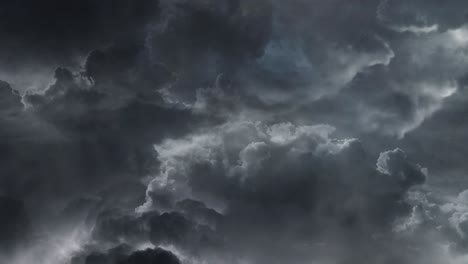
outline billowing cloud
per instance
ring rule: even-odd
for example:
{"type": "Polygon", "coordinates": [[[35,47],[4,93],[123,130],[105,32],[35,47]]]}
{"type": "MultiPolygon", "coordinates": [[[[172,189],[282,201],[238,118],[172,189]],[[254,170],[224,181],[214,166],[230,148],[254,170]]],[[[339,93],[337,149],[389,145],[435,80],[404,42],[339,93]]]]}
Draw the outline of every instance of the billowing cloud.
{"type": "MultiPolygon", "coordinates": [[[[151,194],[169,192],[169,198],[177,201],[188,199],[201,200],[220,211],[224,215],[215,231],[221,232],[228,249],[243,252],[237,254],[253,262],[283,262],[302,263],[304,256],[309,260],[343,261],[352,254],[343,249],[339,238],[352,237],[370,247],[374,236],[392,237],[392,222],[410,213],[412,207],[404,201],[407,189],[415,185],[425,183],[425,170],[410,163],[402,150],[396,150],[382,153],[376,163],[363,149],[359,141],[353,139],[341,140],[330,137],[334,129],[328,126],[295,126],[289,123],[284,123],[268,126],[258,123],[231,123],[177,140],[168,140],[156,146],[161,167],[160,172],[149,185],[147,202],[138,211],[165,210],[151,194]],[[336,256],[321,256],[319,243],[324,243],[337,251],[336,256]],[[278,247],[283,247],[281,255],[270,259],[266,253],[278,247]],[[300,244],[308,245],[309,254],[302,251],[300,244]],[[302,258],[291,257],[298,253],[305,254],[302,258]]],[[[159,234],[175,230],[183,233],[170,233],[171,240],[191,241],[191,228],[186,219],[175,215],[167,215],[157,224],[164,227],[159,234]],[[174,226],[169,228],[167,222],[174,226]],[[169,216],[175,219],[169,221],[169,216]]],[[[190,247],[198,247],[200,243],[194,242],[190,247]]]]}
{"type": "Polygon", "coordinates": [[[69,3],[53,0],[34,2],[0,3],[0,104],[0,235],[0,261],[16,264],[44,263],[61,264],[244,263],[399,264],[460,264],[467,261],[468,223],[466,167],[466,102],[468,30],[466,20],[467,9],[464,1],[336,0],[221,0],[178,0],[110,1],[69,3]]]}

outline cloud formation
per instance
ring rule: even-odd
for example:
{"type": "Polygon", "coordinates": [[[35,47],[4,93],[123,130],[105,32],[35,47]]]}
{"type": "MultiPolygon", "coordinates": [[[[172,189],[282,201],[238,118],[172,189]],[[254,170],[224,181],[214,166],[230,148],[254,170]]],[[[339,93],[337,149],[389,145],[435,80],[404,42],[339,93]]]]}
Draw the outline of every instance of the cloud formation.
{"type": "Polygon", "coordinates": [[[468,10],[464,1],[324,0],[205,0],[83,1],[75,2],[23,0],[0,5],[0,104],[0,261],[16,264],[44,263],[57,264],[233,263],[404,264],[460,264],[467,261],[468,211],[466,204],[466,106],[468,27],[466,19],[468,10]]]}

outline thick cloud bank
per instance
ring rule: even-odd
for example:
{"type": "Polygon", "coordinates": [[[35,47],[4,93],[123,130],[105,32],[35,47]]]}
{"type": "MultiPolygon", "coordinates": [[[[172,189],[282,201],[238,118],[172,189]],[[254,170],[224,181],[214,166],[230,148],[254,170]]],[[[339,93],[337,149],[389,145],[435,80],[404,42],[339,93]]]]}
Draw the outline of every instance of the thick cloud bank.
{"type": "Polygon", "coordinates": [[[21,0],[0,2],[0,238],[0,263],[21,264],[41,263],[52,264],[283,264],[465,264],[468,260],[468,212],[467,143],[468,4],[458,0],[441,1],[399,0],[241,0],[43,1],[21,0]]]}
{"type": "MultiPolygon", "coordinates": [[[[327,261],[331,263],[355,263],[376,257],[369,253],[375,250],[385,250],[395,239],[392,229],[393,222],[411,212],[411,207],[404,200],[409,188],[415,185],[424,183],[425,175],[422,168],[409,162],[403,151],[398,149],[380,154],[377,163],[365,151],[356,139],[340,140],[331,137],[334,128],[325,125],[309,126],[295,126],[289,123],[283,123],[266,126],[260,123],[243,122],[232,123],[178,140],[168,140],[156,146],[162,170],[149,185],[147,203],[138,210],[146,211],[154,209],[161,211],[178,210],[177,203],[188,199],[204,201],[220,212],[219,223],[213,227],[200,222],[203,234],[210,238],[216,234],[222,238],[218,243],[253,263],[301,263],[313,261],[327,261]],[[360,241],[355,245],[347,245],[351,240],[360,241]],[[165,198],[155,195],[165,192],[165,198]],[[204,228],[211,227],[206,234],[204,228]],[[167,203],[161,204],[161,197],[167,203]]],[[[179,241],[175,239],[170,242],[188,250],[198,250],[199,244],[198,239],[187,245],[192,232],[181,219],[174,218],[171,222],[188,237],[179,241]]],[[[388,251],[379,256],[387,261],[395,257],[407,258],[388,251]]],[[[215,247],[215,254],[220,254],[221,250],[215,247]]]]}

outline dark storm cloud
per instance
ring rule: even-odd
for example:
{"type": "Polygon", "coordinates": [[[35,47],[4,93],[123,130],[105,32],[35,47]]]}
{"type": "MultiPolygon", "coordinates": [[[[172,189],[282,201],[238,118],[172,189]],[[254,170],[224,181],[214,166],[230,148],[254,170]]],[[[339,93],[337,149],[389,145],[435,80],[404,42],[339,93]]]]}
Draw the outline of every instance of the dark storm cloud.
{"type": "Polygon", "coordinates": [[[272,19],[272,6],[270,1],[261,0],[249,1],[240,0],[228,1],[210,1],[164,1],[165,10],[163,14],[163,22],[153,27],[148,36],[147,44],[152,62],[163,65],[176,74],[176,80],[171,87],[176,99],[191,102],[194,98],[196,89],[211,86],[219,74],[235,75],[242,67],[246,67],[254,59],[262,55],[271,35],[272,19]]]}
{"type": "Polygon", "coordinates": [[[157,21],[160,10],[158,0],[144,0],[135,2],[123,1],[75,1],[71,3],[58,0],[48,0],[39,2],[28,0],[0,3],[0,37],[2,41],[0,45],[0,79],[10,82],[14,87],[22,92],[31,89],[46,89],[49,83],[53,69],[62,66],[78,68],[91,50],[104,47],[118,41],[125,41],[136,39],[140,42],[144,41],[146,26],[153,21],[157,21]]]}
{"type": "Polygon", "coordinates": [[[434,173],[439,176],[431,179],[445,188],[455,184],[458,192],[466,187],[464,184],[466,165],[464,161],[467,151],[465,144],[459,144],[466,141],[466,129],[468,129],[466,125],[466,101],[467,97],[466,90],[466,84],[462,81],[460,90],[449,98],[442,109],[420,127],[407,135],[402,144],[407,148],[411,150],[413,155],[417,155],[419,159],[431,161],[434,173]],[[437,149],[437,153],[446,153],[443,155],[434,155],[434,148],[437,149]],[[429,144],[422,142],[431,142],[429,144]]]}
{"type": "MultiPolygon", "coordinates": [[[[130,90],[129,95],[122,99],[119,93],[106,89],[101,89],[100,85],[113,85],[93,72],[86,73],[93,79],[93,83],[78,73],[74,73],[64,68],[58,68],[55,72],[55,82],[42,94],[27,94],[23,99],[28,108],[24,110],[19,96],[6,84],[2,86],[2,91],[5,95],[2,99],[2,120],[4,124],[0,132],[9,140],[2,142],[2,192],[28,198],[35,202],[41,201],[38,197],[46,196],[57,197],[71,197],[75,194],[83,194],[83,189],[89,194],[99,191],[110,183],[118,185],[120,181],[137,181],[152,171],[156,163],[154,151],[150,145],[169,135],[182,134],[198,121],[190,112],[163,105],[162,100],[158,100],[156,92],[145,97],[137,91],[130,90]]],[[[129,68],[134,65],[124,60],[119,66],[114,63],[110,66],[100,65],[101,71],[111,71],[111,66],[129,68]]],[[[129,82],[125,88],[136,86],[139,84],[129,82]]],[[[130,79],[122,77],[124,83],[130,79]]]]}
{"type": "Polygon", "coordinates": [[[11,254],[14,249],[18,246],[26,243],[27,239],[31,238],[30,228],[29,217],[26,212],[25,206],[21,201],[11,197],[5,196],[0,196],[0,213],[2,217],[0,221],[0,233],[2,234],[0,238],[0,258],[4,258],[6,253],[6,255],[11,254]]]}
{"type": "Polygon", "coordinates": [[[143,251],[138,251],[131,254],[126,261],[122,262],[125,264],[148,264],[152,263],[171,264],[176,264],[180,263],[180,262],[175,255],[174,255],[170,252],[160,249],[156,248],[158,249],[151,250],[153,249],[147,249],[143,251]]]}
{"type": "MultiPolygon", "coordinates": [[[[108,218],[98,211],[110,207],[125,208],[126,203],[135,208],[139,196],[144,195],[144,191],[129,194],[129,200],[116,198],[117,188],[112,187],[122,181],[131,183],[150,173],[157,164],[155,153],[151,146],[167,135],[185,134],[198,119],[190,111],[168,105],[157,91],[174,81],[174,72],[191,72],[189,76],[195,76],[194,69],[199,57],[207,58],[219,51],[219,59],[226,59],[225,67],[237,67],[244,57],[257,56],[260,52],[265,38],[244,30],[250,25],[268,34],[261,19],[240,12],[255,10],[235,3],[190,3],[166,3],[165,19],[175,31],[168,30],[156,37],[148,37],[145,33],[147,22],[156,20],[159,9],[156,2],[148,1],[137,4],[119,3],[80,3],[64,6],[62,2],[51,1],[39,4],[32,3],[5,4],[3,20],[8,23],[3,44],[12,47],[0,49],[7,55],[2,63],[10,68],[27,66],[30,62],[47,64],[61,63],[68,64],[72,56],[83,54],[95,47],[87,56],[82,73],[59,67],[55,70],[53,83],[42,93],[28,92],[23,98],[26,108],[21,103],[20,98],[8,84],[2,82],[2,121],[6,124],[0,131],[9,139],[2,144],[2,192],[23,197],[37,217],[35,225],[54,208],[65,206],[68,200],[76,196],[96,195],[97,200],[79,200],[66,206],[64,214],[73,216],[64,217],[65,227],[75,224],[108,218]],[[186,45],[188,41],[198,38],[198,45],[186,45]],[[111,43],[107,48],[99,47],[111,43]],[[218,34],[225,34],[218,40],[218,34]],[[11,118],[15,126],[9,124],[11,118]],[[105,191],[99,191],[110,185],[105,191]]],[[[107,225],[114,231],[120,225],[117,221],[97,225],[96,237],[107,243],[113,240],[106,236],[107,225]]],[[[178,77],[177,81],[190,82],[195,88],[201,83],[178,77]]],[[[53,251],[43,257],[57,261],[53,251]]],[[[259,7],[256,12],[265,12],[267,24],[269,11],[259,7]]],[[[219,73],[214,73],[204,80],[214,81],[219,73]]],[[[187,87],[189,94],[195,94],[194,88],[187,87]]],[[[125,217],[120,222],[129,222],[125,217]]]]}
{"type": "Polygon", "coordinates": [[[462,87],[457,83],[459,79],[463,77],[467,69],[464,57],[466,50],[466,44],[462,37],[467,32],[465,27],[459,29],[442,32],[424,33],[416,37],[411,33],[398,33],[389,40],[388,44],[395,56],[387,64],[376,65],[366,68],[359,72],[336,94],[327,95],[314,102],[302,105],[303,116],[292,113],[292,118],[317,120],[328,123],[360,133],[376,133],[385,135],[402,137],[407,133],[415,129],[443,107],[444,101],[462,87]],[[433,63],[436,59],[440,63],[433,63]]]}
{"type": "Polygon", "coordinates": [[[393,55],[379,37],[379,33],[382,29],[375,16],[379,1],[361,1],[357,3],[346,1],[289,1],[287,5],[275,1],[273,28],[272,37],[266,48],[264,55],[243,74],[242,83],[252,93],[257,95],[265,102],[276,103],[285,101],[299,103],[312,100],[323,95],[337,92],[360,71],[368,66],[379,64],[386,64],[393,55]]]}
{"type": "Polygon", "coordinates": [[[7,116],[9,111],[14,111],[19,109],[22,108],[21,98],[17,92],[11,88],[11,86],[7,83],[2,81],[0,82],[1,100],[0,104],[2,111],[8,111],[1,116],[7,116]]]}
{"type": "MultiPolygon", "coordinates": [[[[458,89],[457,80],[464,75],[467,69],[465,61],[466,47],[466,29],[462,20],[449,27],[443,25],[445,16],[436,15],[439,9],[414,1],[407,7],[396,1],[361,1],[357,3],[338,1],[290,1],[286,4],[274,3],[272,34],[262,55],[245,66],[242,71],[232,72],[228,76],[231,81],[230,90],[241,90],[232,97],[232,92],[224,95],[228,99],[218,100],[218,104],[229,107],[228,101],[236,101],[237,105],[242,104],[249,109],[266,110],[265,117],[274,110],[274,118],[285,114],[287,119],[294,119],[304,123],[319,120],[362,133],[375,133],[400,137],[419,126],[429,117],[441,108],[444,100],[458,89]],[[390,22],[382,17],[400,19],[393,11],[434,14],[433,23],[442,25],[432,28],[413,23],[402,25],[390,22]]],[[[459,2],[455,1],[444,4],[444,10],[463,12],[459,2]]],[[[202,92],[202,98],[206,100],[207,92],[202,92]]]]}
{"type": "Polygon", "coordinates": [[[389,23],[404,27],[412,26],[426,27],[428,28],[435,25],[443,29],[452,28],[456,28],[468,21],[468,9],[466,5],[463,1],[455,0],[446,1],[442,6],[440,2],[433,0],[429,1],[413,0],[409,1],[393,0],[380,1],[379,12],[379,18],[389,23]]]}
{"type": "Polygon", "coordinates": [[[188,243],[190,246],[198,244],[201,241],[196,241],[195,234],[195,230],[193,229],[193,225],[190,220],[186,218],[182,215],[177,213],[165,213],[161,215],[152,219],[150,224],[151,226],[150,239],[152,243],[157,244],[174,244],[180,246],[184,244],[184,243],[188,243]]]}
{"type": "Polygon", "coordinates": [[[165,66],[158,64],[151,64],[150,60],[146,58],[147,54],[143,46],[131,44],[115,45],[103,50],[95,50],[90,53],[86,61],[83,74],[94,84],[96,89],[110,93],[114,96],[131,97],[139,95],[149,97],[157,97],[156,93],[162,86],[171,82],[174,78],[173,73],[168,70],[165,66]]]}
{"type": "MultiPolygon", "coordinates": [[[[200,199],[213,206],[223,208],[223,216],[214,230],[220,234],[219,241],[236,256],[258,263],[281,263],[287,260],[291,263],[301,263],[314,260],[343,261],[350,257],[374,258],[365,252],[371,248],[385,252],[385,247],[394,247],[392,230],[393,222],[411,212],[411,206],[404,201],[406,193],[410,187],[424,183],[426,177],[422,168],[410,163],[402,150],[396,150],[382,153],[377,162],[367,154],[357,140],[337,140],[330,137],[333,128],[325,126],[294,126],[290,124],[279,124],[268,127],[257,126],[252,123],[233,123],[179,140],[168,140],[156,147],[161,165],[160,173],[149,186],[150,194],[172,190],[175,199],[182,200],[188,197],[200,199]],[[345,249],[347,239],[359,241],[354,249],[345,249]],[[320,242],[335,250],[335,254],[320,249],[320,242]],[[282,248],[280,255],[269,257],[267,252],[275,252],[278,248],[282,248]]],[[[180,216],[167,214],[164,218],[152,223],[161,229],[156,233],[178,245],[178,240],[189,242],[189,252],[201,244],[194,241],[190,221],[180,216]]],[[[159,209],[152,195],[142,210],[159,209]]],[[[152,240],[155,245],[165,244],[163,240],[152,240]]],[[[383,257],[391,258],[393,253],[388,252],[383,257]]],[[[400,256],[409,260],[417,256],[400,256]]],[[[187,244],[179,247],[186,250],[187,244]]],[[[219,248],[216,253],[223,254],[219,248]]],[[[355,260],[348,263],[360,263],[355,260]]]]}
{"type": "Polygon", "coordinates": [[[131,247],[124,245],[122,245],[115,248],[110,249],[107,253],[93,253],[89,255],[84,258],[84,262],[79,258],[75,258],[72,262],[72,264],[140,264],[179,264],[181,263],[175,255],[168,251],[159,248],[151,249],[147,249],[140,251],[131,252],[131,247]]]}
{"type": "Polygon", "coordinates": [[[465,263],[467,239],[466,195],[446,196],[431,192],[433,180],[418,162],[443,173],[450,168],[462,172],[466,129],[462,122],[466,103],[464,75],[468,72],[467,55],[468,36],[465,5],[460,1],[355,1],[182,0],[140,1],[81,1],[72,3],[50,0],[40,3],[24,0],[0,5],[0,76],[12,84],[0,82],[0,194],[17,198],[0,198],[0,230],[8,234],[0,242],[14,249],[7,260],[12,264],[47,263],[98,264],[195,263],[305,263],[312,262],[348,264],[412,264],[465,263]],[[434,148],[445,150],[440,157],[433,157],[434,148]]]}
{"type": "Polygon", "coordinates": [[[0,5],[0,17],[2,45],[1,52],[2,64],[6,66],[22,66],[17,63],[32,62],[41,62],[48,61],[54,63],[68,63],[74,55],[86,53],[97,45],[107,44],[118,38],[134,37],[143,33],[144,25],[157,16],[159,11],[159,1],[145,0],[136,2],[120,1],[77,1],[70,3],[57,0],[50,0],[38,2],[26,0],[11,2],[5,2],[0,5]]]}

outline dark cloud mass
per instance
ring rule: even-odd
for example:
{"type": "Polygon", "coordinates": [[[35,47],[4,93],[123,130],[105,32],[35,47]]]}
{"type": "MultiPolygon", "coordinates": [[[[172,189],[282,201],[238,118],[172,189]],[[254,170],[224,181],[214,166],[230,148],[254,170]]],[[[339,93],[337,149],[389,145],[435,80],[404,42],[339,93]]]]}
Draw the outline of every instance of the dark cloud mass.
{"type": "Polygon", "coordinates": [[[47,0],[40,3],[29,0],[22,0],[13,2],[5,2],[0,5],[1,15],[2,57],[14,64],[16,59],[22,59],[28,61],[33,61],[37,59],[67,61],[74,52],[87,52],[95,45],[106,44],[116,38],[123,38],[137,36],[142,33],[147,22],[157,18],[159,11],[159,1],[145,0],[135,2],[121,1],[76,1],[72,3],[55,0],[47,0]]]}
{"type": "Polygon", "coordinates": [[[468,181],[466,177],[467,136],[468,4],[463,1],[375,0],[240,0],[42,1],[22,0],[0,2],[0,227],[0,263],[19,264],[267,264],[463,264],[468,262],[468,181]]]}

